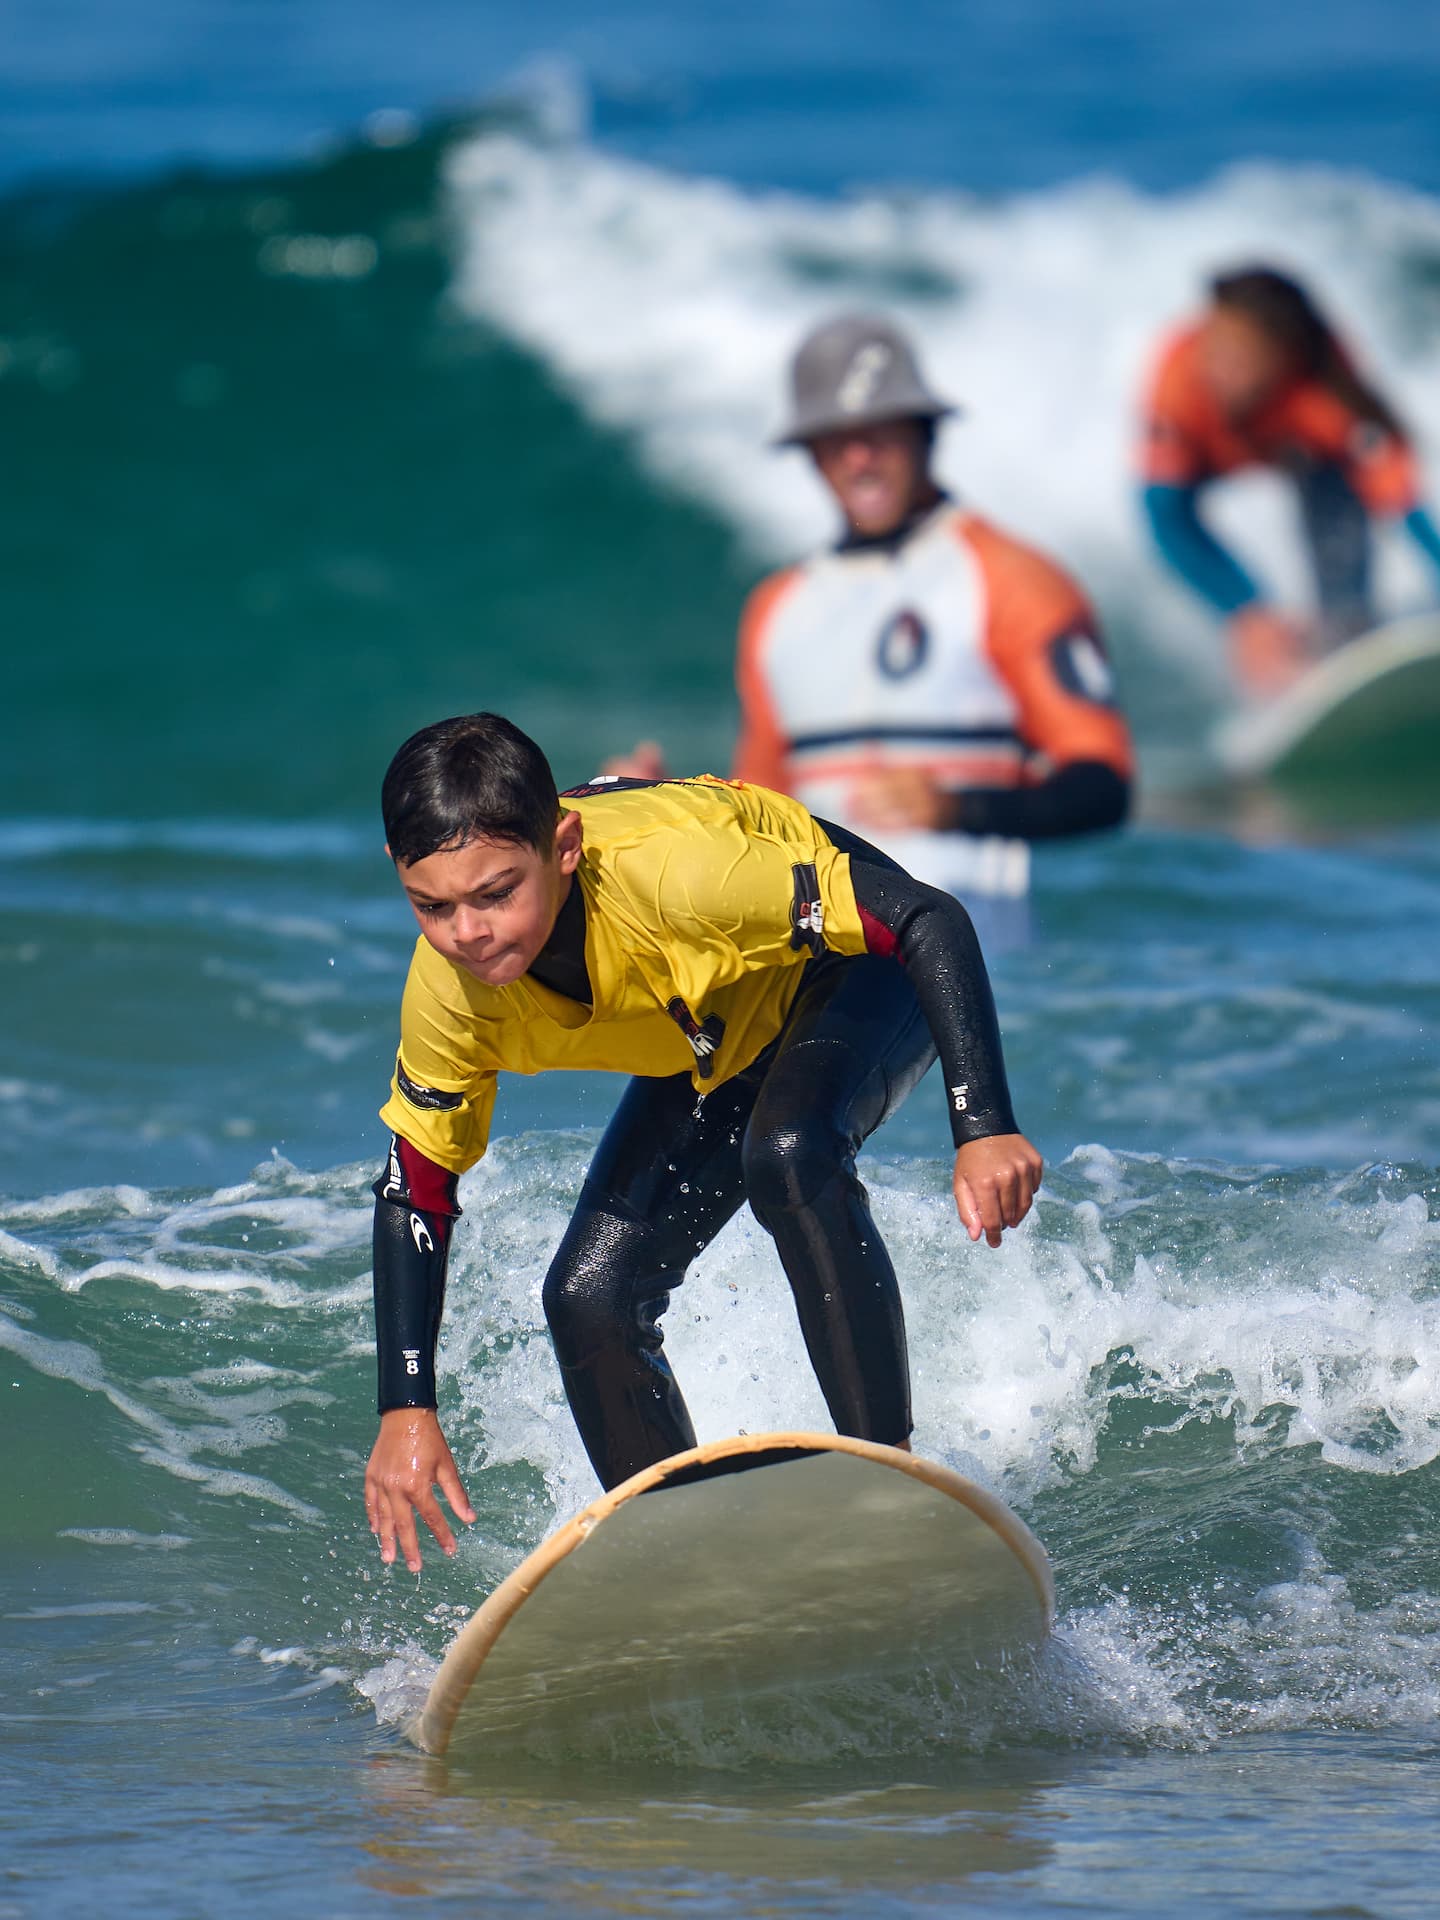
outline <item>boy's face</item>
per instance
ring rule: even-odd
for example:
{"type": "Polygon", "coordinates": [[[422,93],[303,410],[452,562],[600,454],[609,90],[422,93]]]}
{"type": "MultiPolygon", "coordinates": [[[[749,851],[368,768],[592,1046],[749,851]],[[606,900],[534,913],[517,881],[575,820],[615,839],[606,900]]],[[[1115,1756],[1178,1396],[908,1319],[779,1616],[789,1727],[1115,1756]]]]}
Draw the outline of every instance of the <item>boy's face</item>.
{"type": "Polygon", "coordinates": [[[544,854],[531,847],[478,838],[454,850],[436,852],[405,866],[397,862],[397,873],[425,938],[437,952],[489,986],[506,986],[522,976],[545,945],[572,881],[582,850],[581,817],[572,811],[561,817],[554,846],[544,854]]]}

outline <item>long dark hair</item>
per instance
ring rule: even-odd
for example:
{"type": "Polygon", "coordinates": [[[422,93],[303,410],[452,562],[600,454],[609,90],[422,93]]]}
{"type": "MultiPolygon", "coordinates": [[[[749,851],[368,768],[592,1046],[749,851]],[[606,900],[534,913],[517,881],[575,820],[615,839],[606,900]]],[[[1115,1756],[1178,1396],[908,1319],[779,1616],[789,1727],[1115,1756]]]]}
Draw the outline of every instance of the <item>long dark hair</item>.
{"type": "Polygon", "coordinates": [[[1380,394],[1355,371],[1328,321],[1303,285],[1281,272],[1267,266],[1252,266],[1216,275],[1209,285],[1215,305],[1242,313],[1286,351],[1299,372],[1331,391],[1356,417],[1402,439],[1406,437],[1402,423],[1380,394]]]}

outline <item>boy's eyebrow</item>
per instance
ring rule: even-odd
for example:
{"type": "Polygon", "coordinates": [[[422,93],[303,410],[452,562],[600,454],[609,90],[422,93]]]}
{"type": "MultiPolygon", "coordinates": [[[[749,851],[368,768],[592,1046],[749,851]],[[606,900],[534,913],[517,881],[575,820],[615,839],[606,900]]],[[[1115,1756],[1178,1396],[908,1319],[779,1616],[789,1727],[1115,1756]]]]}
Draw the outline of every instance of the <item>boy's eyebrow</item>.
{"type": "MultiPolygon", "coordinates": [[[[472,895],[492,891],[519,872],[519,868],[511,866],[489,876],[477,886],[467,891],[472,895]]],[[[422,888],[413,888],[402,877],[402,886],[408,895],[413,899],[435,902],[441,898],[422,888]]]]}

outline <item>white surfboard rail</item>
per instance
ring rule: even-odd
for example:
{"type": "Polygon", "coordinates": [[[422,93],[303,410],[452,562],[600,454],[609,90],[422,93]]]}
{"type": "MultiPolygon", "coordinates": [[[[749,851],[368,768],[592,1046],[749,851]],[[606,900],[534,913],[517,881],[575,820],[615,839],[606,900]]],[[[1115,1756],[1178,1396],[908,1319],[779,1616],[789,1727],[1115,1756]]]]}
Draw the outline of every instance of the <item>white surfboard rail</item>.
{"type": "MultiPolygon", "coordinates": [[[[1315,665],[1277,699],[1237,713],[1216,732],[1216,750],[1225,769],[1236,778],[1260,781],[1283,770],[1286,762],[1325,723],[1366,692],[1409,670],[1434,669],[1433,682],[1440,699],[1440,614],[1421,614],[1387,624],[1341,647],[1315,665]]],[[[1375,744],[1383,754],[1383,738],[1375,744]]]]}

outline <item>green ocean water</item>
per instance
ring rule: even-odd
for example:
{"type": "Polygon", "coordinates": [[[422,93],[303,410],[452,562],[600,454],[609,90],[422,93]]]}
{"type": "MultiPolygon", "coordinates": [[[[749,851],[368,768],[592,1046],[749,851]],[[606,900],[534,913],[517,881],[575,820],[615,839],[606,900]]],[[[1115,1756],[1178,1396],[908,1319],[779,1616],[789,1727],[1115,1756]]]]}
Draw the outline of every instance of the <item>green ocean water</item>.
{"type": "Polygon", "coordinates": [[[619,435],[595,431],[523,352],[449,310],[446,216],[436,204],[438,137],[399,150],[362,148],[323,166],[225,183],[180,177],[118,198],[43,194],[0,203],[0,335],[8,344],[0,423],[22,479],[0,528],[0,624],[16,638],[2,741],[8,788],[19,812],[100,818],[352,814],[371,808],[376,771],[402,736],[435,714],[504,703],[552,743],[556,760],[583,778],[598,747],[626,745],[637,709],[692,754],[721,758],[729,742],[728,651],[736,601],[753,570],[723,527],[644,482],[619,435]],[[61,738],[36,716],[64,715],[61,738]]]}
{"type": "MultiPolygon", "coordinates": [[[[743,1914],[1418,1913],[1431,1903],[1440,1670],[1436,1125],[1440,1123],[1440,842],[1423,822],[1382,835],[1242,838],[1222,817],[1179,829],[1168,794],[1203,776],[1221,689],[1203,630],[1154,580],[1130,518],[1115,407],[1150,325],[1218,235],[1291,243],[1346,290],[1421,423],[1440,422],[1433,302],[1440,215],[1426,195],[1357,176],[1260,169],[1162,200],[1095,184],[1004,200],[778,198],[621,161],[542,120],[489,119],[222,178],[195,172],[112,193],[39,188],[0,203],[0,425],[14,477],[0,525],[0,625],[10,642],[0,718],[4,1176],[0,1176],[0,1644],[0,1915],[572,1911],[743,1914]],[[734,617],[747,584],[818,525],[803,473],[763,455],[768,369],[809,310],[838,297],[894,297],[924,327],[976,416],[947,454],[962,479],[1085,569],[1102,604],[1140,736],[1149,814],[1127,837],[1041,854],[1032,942],[993,961],[1018,1109],[1051,1166],[1036,1220],[996,1255],[964,1245],[947,1210],[938,1090],[921,1088],[866,1169],[908,1300],[921,1448],[1002,1492],[1047,1543],[1061,1599],[1055,1644],[1026,1687],[999,1700],[918,1688],[707,1727],[667,1725],[622,1761],[447,1772],[419,1759],[398,1731],[467,1608],[592,1490],[543,1332],[538,1288],[615,1088],[602,1078],[507,1084],[496,1152],[466,1180],[444,1355],[442,1411],[481,1516],[453,1565],[431,1557],[420,1582],[380,1569],[357,1496],[372,1431],[368,1193],[411,925],[380,852],[373,793],[392,746],[436,713],[494,703],[546,741],[566,779],[643,733],[688,767],[725,765],[734,617]],[[1064,291],[1085,364],[1044,373],[1026,324],[1048,286],[1064,291]],[[1037,463],[1035,412],[1075,401],[1037,463]],[[676,346],[719,303],[703,353],[676,346]]],[[[742,1219],[676,1294],[669,1340],[703,1434],[822,1420],[774,1259],[742,1219]]],[[[1284,576],[1284,519],[1257,493],[1243,531],[1284,576]]]]}

